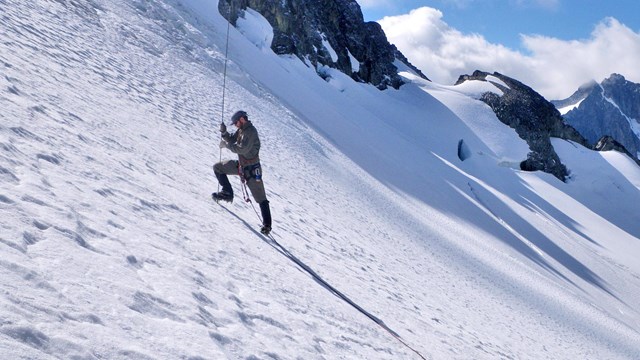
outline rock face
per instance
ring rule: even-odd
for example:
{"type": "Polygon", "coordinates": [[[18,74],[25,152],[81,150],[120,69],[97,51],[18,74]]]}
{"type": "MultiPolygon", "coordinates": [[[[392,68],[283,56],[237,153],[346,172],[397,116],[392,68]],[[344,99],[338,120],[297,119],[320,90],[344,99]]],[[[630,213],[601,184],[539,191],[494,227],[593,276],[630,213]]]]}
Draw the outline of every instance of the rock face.
{"type": "Polygon", "coordinates": [[[503,123],[515,129],[519,136],[526,141],[531,150],[526,160],[521,163],[521,169],[529,171],[540,170],[552,174],[564,182],[568,174],[567,168],[560,160],[551,143],[550,138],[554,137],[573,141],[588,147],[586,139],[579,134],[575,129],[565,123],[560,113],[553,105],[532,89],[518,81],[498,73],[491,74],[479,71],[475,71],[472,75],[464,75],[459,78],[457,84],[470,80],[487,81],[487,76],[492,75],[503,83],[493,82],[491,83],[502,91],[503,96],[492,92],[487,92],[482,95],[480,100],[488,104],[503,123]]]}
{"type": "Polygon", "coordinates": [[[322,75],[320,68],[326,66],[338,69],[357,81],[370,83],[383,90],[388,87],[399,88],[403,83],[393,62],[401,61],[422,77],[427,79],[420,71],[408,62],[395,46],[389,43],[380,25],[374,22],[365,22],[360,7],[355,0],[219,0],[219,12],[234,25],[243,14],[245,9],[250,8],[261,14],[273,26],[274,36],[271,48],[277,54],[294,54],[303,61],[312,66],[322,75]]]}
{"type": "Polygon", "coordinates": [[[568,99],[552,102],[559,108],[574,105],[575,107],[564,115],[565,121],[576,129],[593,145],[599,142],[603,136],[609,136],[627,149],[633,159],[637,161],[640,156],[640,84],[629,82],[622,75],[613,74],[600,84],[593,82],[591,86],[584,86],[577,92],[568,99]]]}

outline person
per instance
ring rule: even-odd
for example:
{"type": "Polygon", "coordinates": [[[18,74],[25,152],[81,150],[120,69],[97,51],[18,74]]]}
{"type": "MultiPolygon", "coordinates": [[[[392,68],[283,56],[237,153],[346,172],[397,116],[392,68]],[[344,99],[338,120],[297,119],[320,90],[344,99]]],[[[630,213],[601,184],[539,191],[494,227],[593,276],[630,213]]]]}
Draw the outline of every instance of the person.
{"type": "Polygon", "coordinates": [[[229,181],[227,175],[238,175],[243,177],[254,199],[260,206],[263,222],[261,233],[268,236],[271,231],[272,222],[269,203],[267,199],[263,181],[259,153],[261,145],[257,130],[253,125],[245,111],[240,110],[232,115],[231,122],[238,130],[230,135],[223,121],[220,127],[222,138],[219,148],[226,148],[238,155],[238,160],[227,160],[216,163],[213,167],[214,173],[222,188],[220,192],[211,194],[215,201],[233,202],[233,190],[229,181]]]}

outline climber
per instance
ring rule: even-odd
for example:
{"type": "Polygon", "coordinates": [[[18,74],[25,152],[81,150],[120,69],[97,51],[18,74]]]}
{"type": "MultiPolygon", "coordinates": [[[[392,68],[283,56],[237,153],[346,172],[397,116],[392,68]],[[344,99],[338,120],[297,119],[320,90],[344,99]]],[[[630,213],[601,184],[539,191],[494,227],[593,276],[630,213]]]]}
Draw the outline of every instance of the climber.
{"type": "Polygon", "coordinates": [[[220,192],[213,193],[212,198],[217,201],[233,202],[233,190],[229,181],[227,175],[239,175],[250,191],[255,201],[259,204],[263,222],[261,233],[265,235],[269,235],[272,223],[269,203],[267,199],[262,176],[262,171],[259,157],[260,141],[257,130],[249,119],[245,111],[239,110],[231,118],[231,122],[238,130],[230,135],[223,121],[220,125],[220,130],[222,137],[219,148],[225,148],[239,155],[237,160],[227,160],[216,163],[213,167],[215,175],[222,188],[220,192]]]}

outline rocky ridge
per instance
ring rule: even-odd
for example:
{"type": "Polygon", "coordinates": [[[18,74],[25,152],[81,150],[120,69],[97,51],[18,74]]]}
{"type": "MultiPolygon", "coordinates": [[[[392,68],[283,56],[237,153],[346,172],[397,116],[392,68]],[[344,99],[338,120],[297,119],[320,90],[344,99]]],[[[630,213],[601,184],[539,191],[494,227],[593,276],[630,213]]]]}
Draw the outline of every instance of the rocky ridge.
{"type": "Polygon", "coordinates": [[[276,54],[293,54],[309,65],[315,67],[320,76],[325,76],[321,68],[325,66],[337,69],[350,76],[356,81],[370,83],[382,90],[390,87],[399,88],[403,83],[393,62],[400,61],[404,63],[420,76],[427,79],[422,72],[410,63],[395,46],[389,43],[380,25],[375,22],[365,22],[360,7],[355,0],[333,0],[329,1],[305,0],[273,1],[269,0],[219,0],[219,12],[234,25],[248,7],[261,14],[273,27],[274,37],[271,47],[276,54]]]}
{"type": "Polygon", "coordinates": [[[551,143],[550,138],[554,137],[573,141],[579,144],[589,147],[587,141],[572,127],[566,124],[559,112],[552,104],[531,88],[516,80],[496,72],[492,74],[476,70],[472,75],[461,75],[456,85],[466,81],[488,81],[487,76],[492,75],[503,83],[492,81],[492,84],[502,91],[504,95],[499,95],[493,92],[485,92],[479,99],[491,107],[500,121],[515,129],[519,136],[526,141],[531,150],[527,157],[520,165],[521,169],[531,171],[540,170],[551,174],[563,181],[565,181],[569,173],[566,167],[560,160],[551,143]]]}

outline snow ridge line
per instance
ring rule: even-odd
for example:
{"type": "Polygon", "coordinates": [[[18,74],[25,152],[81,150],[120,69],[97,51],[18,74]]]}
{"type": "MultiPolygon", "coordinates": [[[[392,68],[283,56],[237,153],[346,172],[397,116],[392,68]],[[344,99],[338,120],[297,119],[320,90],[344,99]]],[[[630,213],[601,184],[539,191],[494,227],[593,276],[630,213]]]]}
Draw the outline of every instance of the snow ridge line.
{"type": "Polygon", "coordinates": [[[266,242],[279,252],[297,265],[306,272],[319,284],[330,292],[335,296],[347,303],[377,324],[402,344],[417,355],[422,359],[426,360],[426,358],[418,351],[412,347],[396,332],[387,326],[382,320],[363,308],[343,293],[330,284],[325,280],[311,268],[290,252],[287,248],[282,245],[271,234],[267,236],[271,241],[264,240],[266,242]]]}

